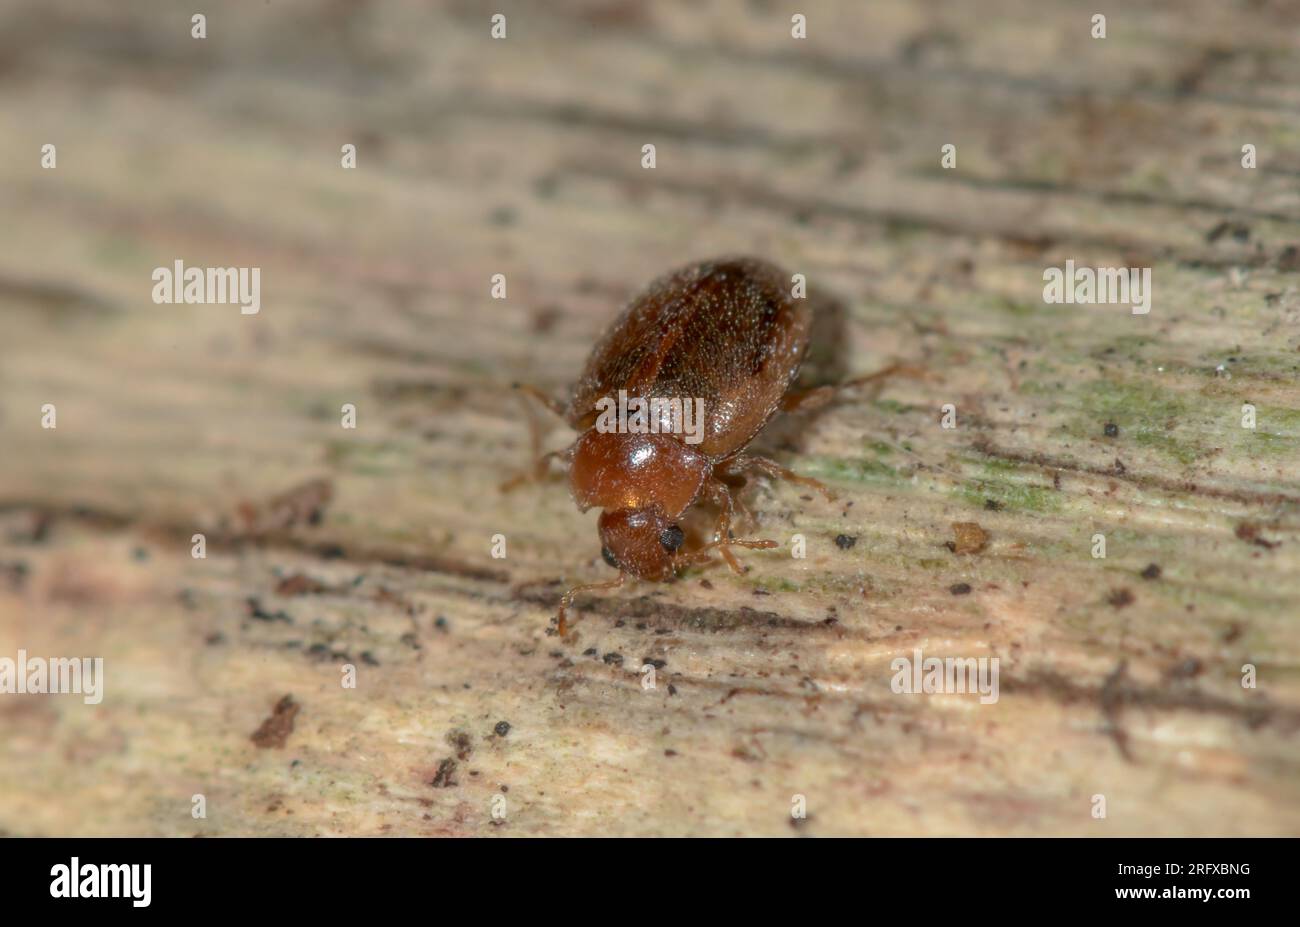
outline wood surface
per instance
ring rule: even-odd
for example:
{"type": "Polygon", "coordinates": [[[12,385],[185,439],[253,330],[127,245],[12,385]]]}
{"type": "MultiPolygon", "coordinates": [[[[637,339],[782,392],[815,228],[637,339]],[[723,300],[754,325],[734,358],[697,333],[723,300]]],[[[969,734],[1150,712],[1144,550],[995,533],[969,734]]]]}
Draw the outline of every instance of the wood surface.
{"type": "MultiPolygon", "coordinates": [[[[818,2],[208,3],[205,40],[176,4],[11,0],[0,17],[0,652],[105,658],[105,699],[0,694],[0,831],[11,834],[561,835],[1300,834],[1300,6],[1287,2],[1161,0],[1107,4],[1107,38],[1090,37],[1093,4],[1035,0],[818,2]],[[606,322],[651,278],[691,260],[754,253],[802,274],[837,333],[815,344],[811,373],[824,380],[906,362],[927,371],[847,394],[818,413],[774,423],[757,447],[836,492],[833,505],[799,487],[759,481],[744,490],[749,535],[781,540],[780,550],[739,553],[749,573],[699,568],[677,582],[579,598],[572,643],[545,633],[568,586],[606,578],[592,512],[578,513],[559,478],[500,494],[497,485],[529,464],[529,416],[508,385],[524,379],[561,398],[606,322]],[[1043,302],[1043,271],[1064,264],[1153,268],[1152,311],[1043,302]],[[261,268],[261,310],[152,302],[152,269],[185,264],[261,268]],[[1001,699],[893,693],[891,660],[927,655],[999,658],[1001,699]],[[790,38],[791,12],[808,15],[808,39],[790,38]],[[490,39],[490,13],[507,14],[507,39],[490,39]],[[660,661],[654,690],[642,688],[644,662],[660,661]],[[340,427],[342,404],[356,404],[357,429],[340,427]],[[957,168],[940,167],[942,145],[957,145],[957,168]],[[57,169],[40,168],[45,143],[57,145],[57,169]],[[43,404],[56,405],[57,429],[41,428],[43,404]],[[206,534],[207,558],[190,556],[194,533],[206,534]],[[1242,145],[1257,146],[1258,167],[1242,168],[1242,145]]],[[[573,440],[563,425],[536,412],[549,449],[573,440]]]]}

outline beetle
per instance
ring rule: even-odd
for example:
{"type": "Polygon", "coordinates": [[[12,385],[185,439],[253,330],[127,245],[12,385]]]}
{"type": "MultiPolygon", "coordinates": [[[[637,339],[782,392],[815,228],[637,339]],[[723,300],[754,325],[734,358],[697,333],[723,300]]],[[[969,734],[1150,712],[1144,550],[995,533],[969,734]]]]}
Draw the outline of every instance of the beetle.
{"type": "Polygon", "coordinates": [[[615,580],[572,587],[560,600],[555,632],[566,635],[566,612],[579,592],[621,587],[629,575],[647,581],[667,581],[685,566],[709,559],[715,549],[734,572],[744,572],[731,548],[770,549],[779,546],[775,540],[733,538],[730,529],[735,506],[729,481],[753,472],[811,487],[834,499],[821,482],[796,474],[772,460],[745,451],[778,409],[797,410],[824,404],[838,388],[876,380],[898,370],[898,365],[835,387],[790,392],[807,350],[813,312],[806,299],[792,297],[790,276],[767,261],[749,257],[727,257],[688,265],[658,278],[626,306],[597,342],[565,405],[535,387],[516,384],[580,432],[569,448],[536,457],[534,470],[502,485],[507,490],[530,478],[539,480],[554,458],[566,467],[571,495],[580,510],[603,509],[597,524],[603,559],[620,573],[615,580]],[[719,508],[712,541],[687,552],[681,522],[691,508],[707,500],[719,508]],[[598,427],[615,394],[644,402],[663,400],[657,412],[628,420],[633,427],[598,427]],[[702,400],[703,422],[692,443],[680,428],[656,429],[657,425],[675,426],[670,399],[702,400]]]}

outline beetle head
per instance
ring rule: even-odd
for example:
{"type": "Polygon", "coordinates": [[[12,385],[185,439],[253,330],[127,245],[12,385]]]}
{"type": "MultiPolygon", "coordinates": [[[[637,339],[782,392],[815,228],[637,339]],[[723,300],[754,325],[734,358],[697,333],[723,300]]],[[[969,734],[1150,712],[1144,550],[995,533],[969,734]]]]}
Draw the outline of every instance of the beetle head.
{"type": "Polygon", "coordinates": [[[611,565],[641,579],[652,581],[664,581],[674,574],[674,557],[684,540],[684,532],[667,517],[657,505],[642,508],[609,510],[602,513],[597,524],[602,543],[602,557],[611,565]]]}

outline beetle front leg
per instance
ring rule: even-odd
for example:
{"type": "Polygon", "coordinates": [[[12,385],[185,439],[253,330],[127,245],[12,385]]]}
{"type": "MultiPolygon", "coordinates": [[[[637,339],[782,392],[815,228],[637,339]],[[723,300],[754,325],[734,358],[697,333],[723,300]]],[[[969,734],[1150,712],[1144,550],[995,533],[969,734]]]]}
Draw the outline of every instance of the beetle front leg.
{"type": "Polygon", "coordinates": [[[530,384],[516,382],[512,385],[512,389],[516,390],[523,394],[530,396],[563,421],[565,415],[565,409],[563,404],[555,399],[540,388],[530,384]]]}
{"type": "Polygon", "coordinates": [[[740,539],[732,538],[730,528],[734,505],[734,501],[728,487],[720,480],[714,478],[706,485],[705,490],[709,497],[719,505],[720,512],[714,531],[715,540],[677,560],[678,568],[700,562],[705,562],[709,560],[708,552],[716,548],[723,559],[735,573],[742,574],[746,572],[729,548],[736,546],[751,549],[771,549],[779,546],[778,542],[765,539],[740,539]]]}
{"type": "Polygon", "coordinates": [[[746,470],[755,470],[772,479],[780,479],[814,489],[819,492],[829,501],[835,501],[835,495],[822,483],[815,479],[799,475],[768,458],[749,455],[741,455],[726,464],[728,474],[743,475],[746,470]]]}
{"type": "Polygon", "coordinates": [[[568,453],[569,449],[542,454],[541,449],[542,431],[531,407],[524,397],[529,396],[545,407],[550,412],[563,419],[565,411],[563,405],[538,388],[528,384],[514,383],[511,388],[519,392],[528,422],[533,463],[531,471],[527,469],[499,485],[499,491],[506,493],[525,483],[539,482],[546,476],[550,459],[559,458],[568,453]]]}
{"type": "Polygon", "coordinates": [[[739,575],[745,572],[743,568],[730,550],[728,543],[731,538],[731,521],[734,503],[731,493],[722,482],[715,482],[711,488],[713,497],[720,504],[720,514],[714,530],[714,541],[701,550],[706,551],[716,544],[719,553],[733,572],[739,575]]]}
{"type": "Polygon", "coordinates": [[[550,460],[563,457],[567,450],[548,452],[536,457],[531,471],[526,470],[505,481],[499,485],[499,492],[508,493],[524,483],[541,482],[546,476],[550,460]]]}

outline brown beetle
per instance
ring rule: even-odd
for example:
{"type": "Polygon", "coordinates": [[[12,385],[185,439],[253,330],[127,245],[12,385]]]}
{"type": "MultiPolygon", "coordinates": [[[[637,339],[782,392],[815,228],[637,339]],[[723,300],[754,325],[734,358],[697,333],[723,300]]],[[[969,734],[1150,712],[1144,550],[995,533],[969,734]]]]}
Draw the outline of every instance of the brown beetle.
{"type": "MultiPolygon", "coordinates": [[[[715,548],[734,571],[743,572],[730,548],[770,549],[779,545],[773,540],[731,538],[730,526],[735,504],[727,480],[752,471],[810,486],[833,498],[820,482],[797,475],[769,459],[743,453],[778,408],[792,409],[820,405],[833,395],[834,386],[789,394],[807,348],[812,312],[807,301],[790,296],[791,277],[768,262],[750,258],[728,258],[693,264],[656,280],[619,315],[594,349],[566,407],[535,388],[520,385],[581,433],[569,448],[538,457],[532,478],[540,478],[552,457],[566,463],[572,497],[580,509],[603,508],[598,524],[604,560],[620,571],[616,580],[576,586],[562,597],[557,616],[557,633],[566,634],[566,612],[578,592],[621,587],[628,575],[655,582],[670,579],[682,566],[706,560],[715,548]],[[707,499],[720,509],[711,542],[689,552],[682,550],[686,535],[680,523],[688,509],[707,499]],[[596,427],[619,392],[630,400],[664,400],[658,410],[635,421],[640,430],[596,427]],[[703,416],[693,435],[685,435],[671,399],[703,402],[703,416]]],[[[872,381],[900,369],[895,366],[844,385],[872,381]]],[[[506,490],[528,478],[526,474],[504,485],[506,490]]]]}

